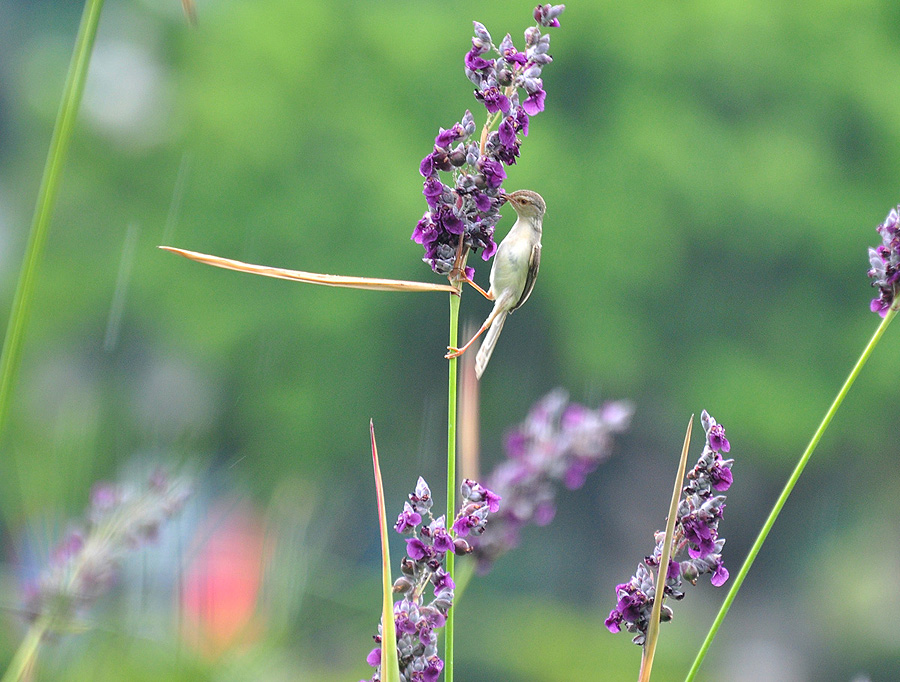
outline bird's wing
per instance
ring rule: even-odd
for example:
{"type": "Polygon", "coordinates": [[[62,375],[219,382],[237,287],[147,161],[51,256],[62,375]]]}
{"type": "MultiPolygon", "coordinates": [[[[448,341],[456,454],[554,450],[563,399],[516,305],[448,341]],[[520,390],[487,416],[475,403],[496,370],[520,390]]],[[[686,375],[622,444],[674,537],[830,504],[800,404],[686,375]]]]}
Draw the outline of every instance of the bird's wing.
{"type": "Polygon", "coordinates": [[[531,294],[539,271],[541,252],[541,243],[536,243],[533,248],[530,259],[524,287],[519,301],[508,311],[511,312],[523,305],[527,300],[531,294]]]}

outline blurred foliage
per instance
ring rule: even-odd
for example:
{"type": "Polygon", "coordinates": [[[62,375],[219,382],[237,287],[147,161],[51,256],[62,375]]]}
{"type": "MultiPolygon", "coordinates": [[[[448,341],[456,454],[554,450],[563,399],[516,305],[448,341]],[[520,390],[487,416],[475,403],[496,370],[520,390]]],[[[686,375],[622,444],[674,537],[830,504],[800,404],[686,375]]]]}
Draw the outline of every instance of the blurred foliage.
{"type": "MultiPolygon", "coordinates": [[[[161,242],[251,262],[313,271],[433,280],[409,234],[425,207],[418,167],[440,125],[448,128],[468,108],[484,121],[461,67],[475,18],[499,40],[507,30],[520,43],[532,6],[474,2],[197,2],[199,28],[190,30],[175,0],[108,0],[38,288],[0,476],[0,502],[10,547],[31,517],[68,518],[81,512],[91,483],[137,453],[193,462],[262,507],[285,478],[297,477],[314,489],[322,524],[302,606],[279,650],[299,678],[322,680],[361,677],[378,612],[377,524],[367,450],[367,420],[376,420],[388,501],[400,504],[420,473],[439,490],[444,450],[446,299],[437,295],[378,294],[311,287],[205,268],[155,249],[161,242]],[[109,319],[131,224],[138,234],[120,322],[109,319]]],[[[528,305],[511,318],[481,387],[484,466],[498,460],[503,432],[549,389],[564,384],[578,400],[631,397],[638,406],[636,425],[607,466],[561,509],[552,529],[536,530],[460,607],[492,614],[478,622],[460,615],[460,673],[465,680],[624,679],[638,669],[638,648],[602,630],[616,584],[631,574],[661,523],[685,417],[706,407],[727,429],[737,463],[725,521],[726,559],[734,573],[780,486],[875,326],[865,272],[875,226],[900,198],[900,49],[898,4],[882,1],[661,3],[572,2],[552,36],[554,63],[544,71],[548,110],[535,119],[506,187],[538,189],[548,202],[541,279],[528,305]]],[[[900,659],[897,551],[884,548],[898,522],[895,439],[883,432],[895,419],[897,335],[891,330],[840,412],[738,598],[701,675],[704,679],[845,680],[859,672],[890,680],[900,659]]],[[[0,308],[8,309],[80,8],[76,2],[0,0],[0,308]]],[[[122,679],[102,670],[103,651],[133,679],[230,679],[225,672],[161,663],[151,646],[110,636],[60,679],[122,679]]],[[[658,679],[681,679],[722,596],[707,585],[690,592],[662,633],[658,679]]],[[[489,304],[467,292],[462,316],[481,321],[489,304]]],[[[4,627],[2,653],[20,636],[11,622],[4,627]]],[[[477,261],[477,281],[486,284],[489,265],[477,261]]]]}

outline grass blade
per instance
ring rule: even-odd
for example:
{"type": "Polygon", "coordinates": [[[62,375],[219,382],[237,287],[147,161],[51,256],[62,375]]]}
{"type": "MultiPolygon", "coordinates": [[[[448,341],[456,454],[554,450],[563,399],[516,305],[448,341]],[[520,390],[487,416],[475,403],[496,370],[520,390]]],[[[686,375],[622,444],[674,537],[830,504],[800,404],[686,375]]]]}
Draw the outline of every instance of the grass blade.
{"type": "Polygon", "coordinates": [[[657,575],[654,602],[645,643],[642,652],[642,658],[639,682],[649,682],[654,655],[659,635],[660,618],[666,578],[670,559],[678,506],[681,497],[694,415],[691,415],[687,428],[677,475],[670,505],[657,575]]]}
{"type": "Polygon", "coordinates": [[[105,0],[88,0],[84,8],[48,152],[22,266],[11,306],[7,329],[0,358],[0,433],[4,433],[10,398],[20,360],[22,343],[38,268],[43,252],[52,213],[58,192],[59,182],[81,101],[100,15],[105,0]]]}
{"type": "Polygon", "coordinates": [[[269,277],[334,287],[384,291],[416,292],[435,291],[458,293],[458,289],[450,285],[401,280],[321,274],[246,263],[239,261],[168,246],[160,246],[159,248],[182,256],[195,261],[226,269],[269,277]]]}
{"type": "Polygon", "coordinates": [[[393,582],[391,576],[391,566],[388,539],[388,530],[383,487],[376,445],[373,423],[370,419],[370,432],[373,462],[379,518],[383,564],[383,580],[382,584],[383,594],[381,675],[382,682],[399,682],[400,677],[396,635],[394,624],[393,609],[393,582]]]}

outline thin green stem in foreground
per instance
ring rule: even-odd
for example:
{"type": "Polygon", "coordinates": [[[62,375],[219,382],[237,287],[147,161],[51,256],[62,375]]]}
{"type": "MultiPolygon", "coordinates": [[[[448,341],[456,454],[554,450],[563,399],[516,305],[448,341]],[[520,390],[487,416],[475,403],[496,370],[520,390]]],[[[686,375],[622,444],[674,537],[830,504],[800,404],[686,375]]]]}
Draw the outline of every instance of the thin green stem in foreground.
{"type": "Polygon", "coordinates": [[[875,332],[841,388],[797,464],[775,504],[734,581],[684,681],[691,682],[695,677],[710,647],[713,640],[755,559],[775,522],[810,458],[838,409],[890,323],[898,311],[892,307],[875,332]]]}
{"type": "MultiPolygon", "coordinates": [[[[448,434],[447,469],[447,511],[446,522],[448,529],[453,522],[456,504],[456,455],[457,411],[457,376],[458,362],[457,358],[451,358],[448,363],[449,368],[448,385],[448,434]]],[[[454,621],[455,605],[448,612],[445,627],[445,657],[444,678],[445,682],[453,682],[454,638],[454,621]]],[[[453,292],[450,297],[449,347],[456,348],[458,343],[458,321],[461,296],[453,292]]],[[[455,568],[455,554],[451,551],[446,553],[446,569],[451,579],[454,580],[455,568]]]]}
{"type": "Polygon", "coordinates": [[[49,627],[49,621],[48,617],[42,617],[31,625],[0,682],[18,682],[23,679],[34,663],[36,659],[40,643],[49,627]]]}
{"type": "Polygon", "coordinates": [[[94,41],[104,0],[87,0],[75,44],[42,178],[25,254],[10,312],[6,334],[0,358],[0,435],[5,431],[10,399],[20,360],[23,336],[27,321],[38,266],[42,256],[48,229],[58,191],[58,185],[82,96],[94,41]]]}
{"type": "Polygon", "coordinates": [[[667,519],[666,529],[664,539],[662,544],[655,588],[654,601],[646,639],[642,651],[642,658],[639,676],[639,682],[645,682],[649,681],[658,638],[662,605],[665,595],[665,584],[668,572],[668,566],[671,555],[679,502],[681,498],[694,415],[692,414],[687,427],[667,519]]]}

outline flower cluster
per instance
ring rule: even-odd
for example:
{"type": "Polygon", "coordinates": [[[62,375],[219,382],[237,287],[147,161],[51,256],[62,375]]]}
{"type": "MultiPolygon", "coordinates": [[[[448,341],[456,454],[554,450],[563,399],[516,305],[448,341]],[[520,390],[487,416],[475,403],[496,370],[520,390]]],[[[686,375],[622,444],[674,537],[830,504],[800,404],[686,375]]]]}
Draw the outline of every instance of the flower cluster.
{"type": "MultiPolygon", "coordinates": [[[[678,505],[672,554],[667,569],[664,594],[677,600],[683,598],[684,592],[680,590],[685,580],[694,585],[701,574],[711,573],[711,583],[717,587],[722,586],[730,576],[722,561],[721,552],[726,540],[718,537],[718,525],[725,507],[725,496],[714,494],[728,490],[732,483],[732,459],[723,459],[721,452],[727,453],[731,449],[724,430],[704,409],[701,416],[701,422],[706,433],[706,445],[696,465],[687,475],[687,482],[682,491],[683,496],[678,505]]],[[[657,544],[653,554],[640,563],[635,574],[630,581],[616,587],[617,604],[604,623],[611,632],[616,633],[624,629],[637,634],[632,640],[637,644],[644,644],[656,591],[654,568],[658,570],[665,534],[658,532],[655,537],[657,544]]],[[[672,611],[668,606],[661,605],[661,621],[672,620],[672,611]]]]}
{"type": "MultiPolygon", "coordinates": [[[[469,250],[481,249],[485,262],[492,257],[497,247],[493,238],[494,228],[500,216],[501,186],[506,176],[505,166],[514,165],[519,154],[520,135],[527,137],[530,117],[544,110],[546,94],[541,77],[542,68],[553,60],[548,53],[550,36],[541,34],[540,27],[559,26],[558,18],[565,5],[536,7],[534,15],[538,24],[525,30],[525,52],[517,50],[509,34],[495,47],[486,27],[475,21],[472,47],[464,58],[466,75],[476,87],[474,97],[485,106],[488,116],[479,140],[472,140],[477,126],[470,111],[448,129],[441,128],[435,139],[433,150],[421,162],[419,171],[425,179],[423,192],[429,208],[414,228],[411,239],[425,248],[424,259],[437,274],[455,276],[452,269],[461,267],[469,250]],[[441,171],[453,174],[447,183],[441,177],[441,171]],[[525,98],[520,102],[520,90],[524,91],[525,98]],[[485,58],[492,51],[496,58],[485,58]]],[[[471,277],[473,270],[466,267],[466,276],[471,277]]]]}
{"type": "Polygon", "coordinates": [[[562,481],[568,489],[576,489],[582,486],[587,475],[610,455],[614,434],[623,432],[629,427],[633,406],[623,401],[607,403],[595,410],[569,402],[564,390],[556,390],[544,397],[533,407],[525,421],[508,434],[506,441],[507,460],[500,464],[487,479],[487,484],[504,498],[503,511],[493,519],[488,531],[474,543],[480,571],[485,573],[497,558],[517,545],[521,529],[528,524],[547,525],[555,514],[556,483],[562,481]]]}
{"type": "MultiPolygon", "coordinates": [[[[476,482],[466,479],[461,486],[462,505],[449,530],[444,516],[433,518],[431,491],[421,476],[395,524],[395,531],[407,536],[407,555],[401,562],[401,576],[394,582],[394,591],[404,596],[394,604],[394,619],[402,682],[436,682],[445,664],[437,653],[437,629],[443,627],[454,596],[454,582],[443,567],[447,552],[463,555],[472,551],[467,538],[479,535],[484,531],[489,513],[496,513],[499,509],[500,497],[476,482]],[[425,604],[425,591],[430,586],[434,598],[425,604]]],[[[376,669],[371,682],[380,681],[381,627],[375,639],[379,645],[370,652],[366,661],[376,669]]]]}
{"type": "Polygon", "coordinates": [[[156,538],[163,524],[182,508],[190,493],[190,486],[185,479],[171,477],[161,470],[156,470],[142,489],[133,486],[99,483],[94,486],[86,516],[86,529],[71,530],[54,551],[49,564],[35,583],[27,587],[24,609],[31,619],[48,618],[55,630],[66,630],[106,592],[111,588],[117,577],[121,563],[127,553],[156,538]]]}
{"type": "Polygon", "coordinates": [[[872,279],[872,286],[879,288],[879,296],[871,301],[870,309],[884,317],[895,299],[900,278],[900,211],[900,205],[890,211],[884,222],[876,228],[883,241],[882,245],[869,249],[869,257],[871,268],[868,272],[868,277],[872,279]]]}

